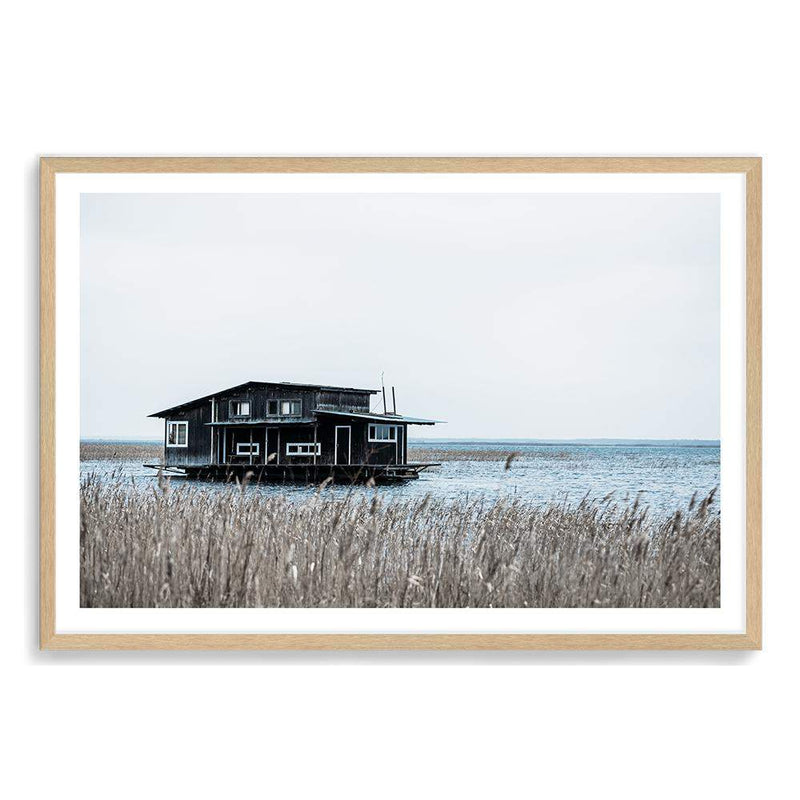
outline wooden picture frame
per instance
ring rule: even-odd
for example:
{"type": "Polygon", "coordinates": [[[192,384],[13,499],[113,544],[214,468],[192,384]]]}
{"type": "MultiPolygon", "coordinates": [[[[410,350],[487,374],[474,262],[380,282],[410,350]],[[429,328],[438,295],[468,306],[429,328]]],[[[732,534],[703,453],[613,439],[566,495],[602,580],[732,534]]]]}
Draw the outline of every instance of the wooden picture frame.
{"type": "Polygon", "coordinates": [[[40,645],[42,649],[65,650],[168,650],[617,650],[695,650],[760,649],[762,640],[761,467],[761,159],[753,157],[645,158],[608,157],[499,158],[322,158],[318,157],[122,158],[44,157],[40,163],[40,579],[40,645]],[[77,173],[608,173],[684,174],[689,173],[732,173],[745,177],[746,271],[746,533],[745,631],[741,633],[661,634],[519,634],[353,634],[57,633],[56,608],[56,397],[56,176],[77,173]]]}

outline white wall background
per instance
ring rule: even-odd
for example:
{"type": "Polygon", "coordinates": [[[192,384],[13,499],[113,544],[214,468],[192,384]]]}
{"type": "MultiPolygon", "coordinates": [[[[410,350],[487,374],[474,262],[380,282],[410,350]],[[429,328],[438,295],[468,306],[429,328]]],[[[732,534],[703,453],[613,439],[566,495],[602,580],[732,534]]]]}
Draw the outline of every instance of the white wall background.
{"type": "Polygon", "coordinates": [[[353,797],[507,796],[640,798],[785,796],[795,782],[798,641],[797,428],[797,223],[800,162],[794,78],[798,71],[795,26],[780,3],[459,3],[238,3],[31,3],[6,9],[0,40],[4,118],[0,151],[3,361],[9,369],[2,392],[4,525],[3,634],[2,790],[14,797],[353,797]],[[37,651],[36,434],[37,155],[50,154],[755,154],[765,155],[765,650],[754,654],[307,655],[221,654],[42,654],[37,651]]]}

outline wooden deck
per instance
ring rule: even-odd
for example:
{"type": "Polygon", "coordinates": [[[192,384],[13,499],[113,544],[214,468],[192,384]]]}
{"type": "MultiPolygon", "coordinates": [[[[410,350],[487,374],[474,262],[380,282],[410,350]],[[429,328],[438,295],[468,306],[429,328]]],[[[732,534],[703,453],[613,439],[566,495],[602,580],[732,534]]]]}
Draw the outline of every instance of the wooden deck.
{"type": "Polygon", "coordinates": [[[194,479],[233,482],[249,476],[250,482],[277,482],[313,484],[321,483],[329,478],[339,484],[360,484],[372,480],[376,483],[391,483],[417,479],[424,469],[441,465],[435,461],[430,463],[333,465],[327,464],[279,465],[219,464],[166,466],[156,463],[149,463],[142,465],[148,468],[161,471],[165,474],[194,479]]]}

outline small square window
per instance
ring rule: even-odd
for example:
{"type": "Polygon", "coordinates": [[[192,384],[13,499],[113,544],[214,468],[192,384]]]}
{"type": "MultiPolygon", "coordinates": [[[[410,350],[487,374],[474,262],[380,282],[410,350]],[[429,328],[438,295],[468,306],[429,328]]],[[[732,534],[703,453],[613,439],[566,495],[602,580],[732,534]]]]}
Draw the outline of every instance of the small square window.
{"type": "Polygon", "coordinates": [[[268,400],[267,405],[267,414],[270,416],[302,416],[302,404],[300,400],[268,400]]]}
{"type": "Polygon", "coordinates": [[[169,421],[167,425],[166,447],[188,447],[188,421],[169,421]]]}
{"type": "Polygon", "coordinates": [[[245,400],[237,400],[235,401],[231,401],[230,406],[230,415],[233,417],[246,417],[250,416],[250,402],[245,400]]]}

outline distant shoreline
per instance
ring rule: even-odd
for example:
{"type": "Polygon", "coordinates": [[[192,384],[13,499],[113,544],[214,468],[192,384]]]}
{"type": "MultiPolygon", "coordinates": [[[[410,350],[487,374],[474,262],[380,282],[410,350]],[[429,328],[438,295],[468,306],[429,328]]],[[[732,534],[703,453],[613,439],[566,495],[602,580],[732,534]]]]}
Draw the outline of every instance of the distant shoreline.
{"type": "MultiPolygon", "coordinates": [[[[553,447],[574,446],[597,447],[685,447],[720,448],[720,441],[711,439],[614,439],[608,438],[558,439],[454,438],[408,438],[409,445],[464,445],[489,444],[507,446],[532,446],[553,447]]],[[[107,444],[150,446],[158,446],[163,444],[163,439],[131,438],[81,438],[80,444],[107,444]]]]}

